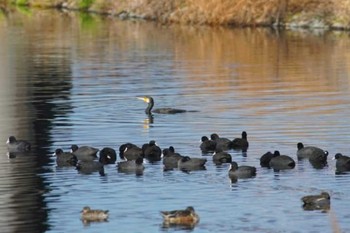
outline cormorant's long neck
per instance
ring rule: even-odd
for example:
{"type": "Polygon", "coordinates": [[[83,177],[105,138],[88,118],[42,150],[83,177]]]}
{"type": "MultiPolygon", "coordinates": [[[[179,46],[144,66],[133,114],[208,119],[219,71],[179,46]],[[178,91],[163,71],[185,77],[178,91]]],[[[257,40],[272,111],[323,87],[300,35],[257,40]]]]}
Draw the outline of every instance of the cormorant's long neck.
{"type": "Polygon", "coordinates": [[[145,113],[149,115],[151,115],[151,111],[154,105],[154,103],[153,99],[150,99],[150,100],[146,109],[145,108],[145,113]]]}

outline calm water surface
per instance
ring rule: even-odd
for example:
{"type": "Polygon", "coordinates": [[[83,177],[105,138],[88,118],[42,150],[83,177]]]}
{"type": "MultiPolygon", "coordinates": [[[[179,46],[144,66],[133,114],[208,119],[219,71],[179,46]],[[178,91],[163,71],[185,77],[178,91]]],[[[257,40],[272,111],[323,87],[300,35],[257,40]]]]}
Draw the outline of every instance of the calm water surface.
{"type": "Polygon", "coordinates": [[[232,29],[180,26],[168,26],[139,21],[120,21],[115,19],[61,12],[21,10],[0,15],[0,127],[0,138],[3,142],[0,146],[0,232],[243,232],[338,232],[350,232],[350,214],[347,207],[350,202],[349,174],[335,175],[335,162],[331,159],[336,152],[349,154],[350,106],[350,41],[347,32],[320,33],[283,31],[278,32],[268,29],[232,29]],[[163,173],[162,163],[148,164],[142,176],[117,172],[116,165],[105,166],[106,177],[95,173],[88,175],[80,174],[73,168],[57,168],[52,154],[57,147],[68,151],[71,144],[90,145],[101,149],[108,146],[116,149],[126,141],[141,145],[154,138],[162,149],[171,145],[181,154],[202,158],[199,146],[201,136],[215,132],[222,136],[232,138],[239,137],[243,130],[247,131],[250,146],[246,155],[236,151],[229,151],[236,162],[256,166],[258,170],[255,178],[231,183],[227,175],[228,165],[215,166],[209,155],[206,170],[187,173],[175,170],[163,173]],[[277,150],[296,159],[296,144],[300,141],[307,145],[314,145],[329,151],[328,166],[322,169],[314,169],[308,161],[299,161],[295,169],[281,172],[260,168],[259,159],[264,152],[277,150]],[[183,208],[190,205],[194,206],[201,218],[200,223],[192,229],[163,228],[159,211],[183,208]],[[135,98],[145,94],[154,96],[157,106],[169,106],[199,111],[178,115],[156,115],[150,120],[144,113],[145,104],[135,98]],[[303,211],[300,198],[305,195],[316,194],[327,190],[332,196],[331,212],[303,211]],[[8,158],[5,142],[10,134],[29,140],[34,146],[33,154],[8,158]],[[110,211],[109,221],[84,225],[80,219],[80,211],[85,205],[110,211]]]}

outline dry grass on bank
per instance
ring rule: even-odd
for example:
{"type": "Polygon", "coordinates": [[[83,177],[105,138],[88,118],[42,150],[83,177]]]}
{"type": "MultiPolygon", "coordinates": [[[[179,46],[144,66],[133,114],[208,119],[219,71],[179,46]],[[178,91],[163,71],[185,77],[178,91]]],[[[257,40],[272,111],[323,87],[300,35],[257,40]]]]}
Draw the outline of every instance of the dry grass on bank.
{"type": "Polygon", "coordinates": [[[329,17],[335,16],[345,22],[350,22],[350,0],[137,0],[132,1],[119,1],[129,9],[137,14],[145,15],[147,17],[163,21],[167,21],[191,23],[220,24],[253,25],[268,25],[285,21],[292,15],[301,14],[311,17],[324,18],[329,22],[329,17]]]}
{"type": "Polygon", "coordinates": [[[66,0],[62,2],[62,0],[0,0],[8,2],[26,2],[30,5],[34,5],[39,6],[61,4],[73,9],[83,9],[101,13],[118,14],[121,12],[126,12],[131,15],[152,19],[164,22],[197,23],[195,24],[218,24],[247,25],[270,25],[275,23],[286,22],[295,19],[301,20],[320,19],[327,23],[331,24],[338,23],[343,25],[350,26],[350,0],[113,0],[66,0]]]}
{"type": "Polygon", "coordinates": [[[240,25],[255,24],[270,24],[279,20],[284,15],[286,8],[286,0],[272,0],[268,1],[258,0],[237,0],[233,1],[227,0],[188,0],[189,9],[184,15],[185,21],[204,22],[211,24],[236,24],[240,25]]]}
{"type": "Polygon", "coordinates": [[[121,1],[119,2],[131,11],[136,13],[138,15],[143,15],[147,18],[155,18],[162,21],[169,21],[191,23],[220,24],[238,24],[242,25],[249,24],[270,24],[279,20],[284,16],[288,5],[288,0],[204,0],[142,0],[138,1],[121,1]]]}

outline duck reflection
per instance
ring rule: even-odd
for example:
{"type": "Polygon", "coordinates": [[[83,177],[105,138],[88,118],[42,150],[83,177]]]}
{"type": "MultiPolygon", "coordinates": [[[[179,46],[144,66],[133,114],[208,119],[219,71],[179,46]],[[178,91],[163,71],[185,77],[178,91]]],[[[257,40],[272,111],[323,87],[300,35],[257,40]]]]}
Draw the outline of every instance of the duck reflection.
{"type": "Polygon", "coordinates": [[[84,226],[88,227],[92,224],[96,224],[101,223],[108,222],[108,219],[98,220],[92,220],[94,221],[90,220],[82,219],[81,220],[84,226]]]}
{"type": "Polygon", "coordinates": [[[318,206],[310,204],[305,204],[301,207],[306,211],[320,210],[322,212],[328,212],[330,209],[330,204],[326,204],[322,206],[318,206]]]}
{"type": "Polygon", "coordinates": [[[178,225],[180,224],[172,224],[164,222],[163,223],[161,226],[161,230],[163,231],[167,231],[171,229],[172,230],[176,230],[181,231],[185,230],[190,232],[190,231],[194,230],[194,229],[196,225],[197,224],[178,225]]]}

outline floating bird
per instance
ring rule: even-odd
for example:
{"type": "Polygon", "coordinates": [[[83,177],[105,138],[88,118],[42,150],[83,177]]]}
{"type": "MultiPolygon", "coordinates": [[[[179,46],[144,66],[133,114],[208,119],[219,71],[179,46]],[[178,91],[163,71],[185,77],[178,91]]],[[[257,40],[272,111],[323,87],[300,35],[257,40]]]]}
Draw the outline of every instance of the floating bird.
{"type": "Polygon", "coordinates": [[[269,151],[267,152],[263,155],[260,158],[260,163],[261,167],[266,167],[270,168],[270,164],[269,164],[271,159],[274,157],[274,154],[269,151]]]}
{"type": "Polygon", "coordinates": [[[178,169],[180,170],[187,171],[200,170],[204,170],[205,168],[205,164],[207,161],[207,159],[203,158],[190,158],[189,156],[185,156],[179,160],[178,161],[178,169]]]}
{"type": "Polygon", "coordinates": [[[246,131],[243,131],[241,135],[243,136],[240,138],[235,138],[232,142],[232,149],[237,150],[241,150],[245,152],[246,152],[249,146],[249,143],[247,139],[247,135],[246,131]]]}
{"type": "Polygon", "coordinates": [[[29,152],[31,149],[31,143],[25,140],[17,140],[16,137],[12,136],[10,136],[7,141],[6,144],[7,144],[7,148],[9,152],[29,152]]]}
{"type": "Polygon", "coordinates": [[[170,170],[178,167],[178,161],[184,157],[178,153],[176,153],[174,148],[175,147],[171,146],[168,148],[163,149],[163,160],[164,170],[170,170]]]}
{"type": "Polygon", "coordinates": [[[78,160],[76,156],[73,154],[69,152],[63,152],[63,150],[59,148],[55,150],[54,156],[56,156],[56,163],[58,167],[72,166],[76,166],[78,160]]]}
{"type": "Polygon", "coordinates": [[[97,149],[93,147],[87,146],[83,146],[79,147],[75,144],[71,146],[71,153],[72,153],[79,159],[77,160],[84,161],[91,161],[96,159],[97,157],[97,155],[98,149],[97,149]]]}
{"type": "Polygon", "coordinates": [[[310,195],[302,197],[301,199],[303,203],[303,206],[304,210],[326,210],[330,209],[330,196],[328,192],[321,192],[321,194],[317,195],[310,195]]]}
{"type": "Polygon", "coordinates": [[[147,115],[151,115],[152,111],[153,113],[164,114],[174,114],[188,112],[188,111],[183,109],[169,108],[163,108],[153,109],[154,103],[154,99],[150,96],[143,96],[141,97],[136,97],[141,100],[149,104],[148,105],[146,109],[145,108],[145,112],[147,115]]]}
{"type": "Polygon", "coordinates": [[[253,166],[241,165],[243,166],[238,166],[237,162],[232,162],[230,168],[228,172],[229,178],[234,181],[237,181],[237,179],[247,178],[251,178],[255,176],[256,176],[256,168],[253,166]]]}
{"type": "Polygon", "coordinates": [[[190,206],[183,210],[162,211],[160,212],[163,218],[163,222],[168,225],[194,225],[198,223],[199,221],[199,217],[192,206],[190,206]]]}
{"type": "Polygon", "coordinates": [[[128,147],[138,147],[138,146],[132,143],[127,142],[129,143],[125,143],[121,145],[120,144],[119,150],[119,154],[120,158],[124,160],[125,159],[124,156],[124,152],[127,146],[128,147]]]}
{"type": "Polygon", "coordinates": [[[297,142],[297,155],[298,159],[302,159],[306,158],[310,160],[308,161],[315,163],[319,163],[326,164],[327,162],[328,151],[326,151],[314,146],[308,146],[304,147],[303,143],[299,142],[298,144],[297,142]]]}
{"type": "Polygon", "coordinates": [[[202,136],[201,141],[200,148],[203,154],[204,153],[211,153],[215,152],[216,148],[216,143],[215,141],[210,139],[206,136],[202,136]]]}
{"type": "Polygon", "coordinates": [[[130,143],[125,143],[119,147],[119,155],[121,159],[126,160],[135,160],[140,157],[144,157],[142,148],[141,148],[134,144],[130,143]]]}
{"type": "Polygon", "coordinates": [[[116,153],[116,151],[112,148],[108,147],[104,147],[99,153],[99,162],[105,165],[106,164],[113,164],[115,163],[117,158],[116,153]]]}
{"type": "Polygon", "coordinates": [[[215,133],[214,133],[210,135],[211,140],[212,140],[216,142],[216,151],[224,151],[232,149],[232,142],[231,140],[227,138],[219,137],[219,135],[215,133]]]}
{"type": "Polygon", "coordinates": [[[336,173],[339,174],[348,171],[350,171],[350,157],[348,156],[343,155],[340,153],[336,153],[333,159],[337,160],[336,161],[336,173]]]}
{"type": "Polygon", "coordinates": [[[90,207],[86,206],[85,206],[81,212],[81,219],[85,222],[98,222],[107,221],[107,220],[109,216],[108,210],[91,209],[90,207]]]}
{"type": "Polygon", "coordinates": [[[295,167],[295,161],[290,157],[286,155],[280,155],[280,152],[275,150],[273,158],[272,157],[269,163],[269,166],[275,170],[279,170],[292,169],[295,167]]]}
{"type": "Polygon", "coordinates": [[[157,146],[155,141],[153,140],[152,140],[148,142],[150,143],[145,143],[142,147],[143,155],[148,161],[153,162],[160,161],[161,159],[162,152],[160,148],[160,147],[157,146]]]}
{"type": "Polygon", "coordinates": [[[217,165],[219,165],[223,163],[231,163],[232,161],[232,156],[228,153],[224,151],[216,151],[213,155],[213,162],[217,165]]]}
{"type": "Polygon", "coordinates": [[[135,160],[124,161],[120,162],[117,163],[117,168],[119,172],[130,173],[135,173],[139,175],[143,174],[143,171],[145,168],[143,164],[143,159],[144,158],[140,157],[135,160]]]}

